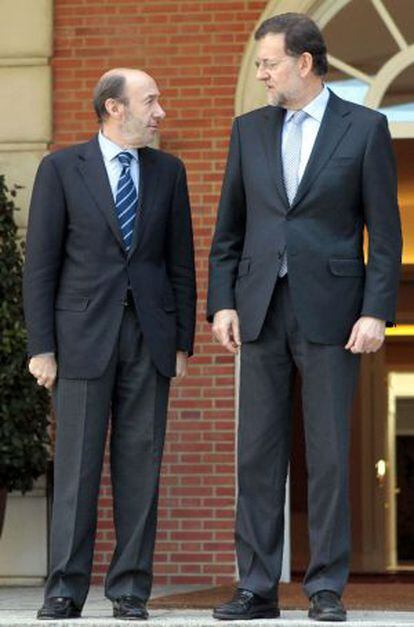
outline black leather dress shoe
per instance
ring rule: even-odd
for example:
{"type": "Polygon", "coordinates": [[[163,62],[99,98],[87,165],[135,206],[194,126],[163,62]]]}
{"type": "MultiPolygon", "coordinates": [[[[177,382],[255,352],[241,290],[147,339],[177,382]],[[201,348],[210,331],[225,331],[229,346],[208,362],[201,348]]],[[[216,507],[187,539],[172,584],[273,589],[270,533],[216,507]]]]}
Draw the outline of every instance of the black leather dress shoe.
{"type": "Polygon", "coordinates": [[[135,596],[129,595],[124,595],[113,601],[113,616],[116,618],[128,620],[148,620],[148,613],[145,602],[135,596]]]}
{"type": "Polygon", "coordinates": [[[242,589],[238,589],[235,594],[232,600],[215,608],[213,612],[213,617],[220,620],[239,620],[277,618],[281,615],[277,602],[272,600],[263,598],[256,594],[250,591],[242,589]]]}
{"type": "Polygon", "coordinates": [[[316,593],[310,598],[309,618],[319,621],[344,622],[346,621],[346,611],[339,596],[335,592],[324,590],[316,593]]]}
{"type": "Polygon", "coordinates": [[[81,608],[77,607],[72,598],[59,596],[57,597],[53,597],[47,598],[42,606],[37,613],[37,620],[54,620],[72,618],[79,618],[81,615],[81,608]]]}

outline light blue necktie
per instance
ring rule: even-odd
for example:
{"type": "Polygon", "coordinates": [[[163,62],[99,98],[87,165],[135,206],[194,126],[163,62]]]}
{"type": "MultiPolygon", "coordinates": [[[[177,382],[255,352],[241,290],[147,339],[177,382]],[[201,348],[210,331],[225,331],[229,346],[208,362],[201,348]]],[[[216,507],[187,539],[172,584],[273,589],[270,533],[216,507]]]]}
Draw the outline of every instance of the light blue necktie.
{"type": "MultiPolygon", "coordinates": [[[[283,166],[283,175],[286,192],[290,205],[292,205],[294,199],[299,185],[299,170],[302,142],[302,124],[308,114],[301,110],[293,114],[289,122],[289,130],[285,141],[283,144],[283,152],[282,156],[283,166]]],[[[279,271],[279,276],[282,277],[287,274],[287,255],[285,249],[279,271]]]]}
{"type": "Polygon", "coordinates": [[[120,152],[117,157],[122,167],[121,175],[118,182],[115,201],[117,216],[125,247],[128,252],[131,247],[138,204],[138,195],[132,178],[130,169],[133,156],[128,152],[120,152]]]}

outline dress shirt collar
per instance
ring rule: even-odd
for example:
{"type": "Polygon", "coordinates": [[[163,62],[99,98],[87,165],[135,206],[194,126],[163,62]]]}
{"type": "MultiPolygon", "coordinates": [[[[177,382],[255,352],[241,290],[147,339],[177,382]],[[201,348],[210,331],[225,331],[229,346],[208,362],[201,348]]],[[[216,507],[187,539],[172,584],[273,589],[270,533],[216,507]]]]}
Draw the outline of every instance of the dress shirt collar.
{"type": "Polygon", "coordinates": [[[138,150],[133,148],[129,149],[123,149],[117,144],[105,136],[102,131],[99,131],[98,137],[99,145],[105,161],[111,161],[117,158],[118,154],[121,152],[127,152],[131,154],[135,161],[138,161],[138,150]]]}
{"type": "MultiPolygon", "coordinates": [[[[303,106],[303,111],[307,113],[310,117],[321,123],[330,95],[328,88],[324,84],[322,91],[310,102],[304,107],[303,106]]],[[[287,110],[285,118],[285,122],[289,121],[296,111],[294,110],[287,110]]]]}

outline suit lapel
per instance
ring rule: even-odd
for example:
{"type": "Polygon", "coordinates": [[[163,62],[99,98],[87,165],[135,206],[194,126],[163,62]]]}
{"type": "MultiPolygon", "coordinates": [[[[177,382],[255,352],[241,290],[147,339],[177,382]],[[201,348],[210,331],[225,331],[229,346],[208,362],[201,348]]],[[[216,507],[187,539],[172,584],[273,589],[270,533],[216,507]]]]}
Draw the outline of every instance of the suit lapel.
{"type": "Polygon", "coordinates": [[[350,126],[350,121],[347,117],[349,112],[345,102],[340,99],[331,92],[329,100],[308,162],[301,180],[290,210],[294,208],[304,197],[321,171],[350,126]]]}
{"type": "Polygon", "coordinates": [[[265,109],[264,114],[266,122],[261,128],[263,141],[266,148],[267,160],[270,171],[271,177],[274,181],[279,195],[287,209],[289,204],[286,193],[283,178],[283,174],[281,150],[282,132],[285,110],[280,107],[269,106],[265,109]]]}
{"type": "Polygon", "coordinates": [[[107,222],[120,246],[124,249],[124,244],[121,235],[116,214],[116,210],[110,185],[97,137],[96,135],[86,146],[85,152],[79,154],[78,168],[90,193],[107,222]]]}
{"type": "Polygon", "coordinates": [[[156,152],[148,148],[144,147],[139,150],[139,166],[140,170],[139,181],[139,194],[137,216],[135,221],[133,239],[128,257],[132,255],[142,240],[142,235],[147,224],[151,209],[157,193],[158,177],[158,168],[156,167],[155,158],[156,152]]]}

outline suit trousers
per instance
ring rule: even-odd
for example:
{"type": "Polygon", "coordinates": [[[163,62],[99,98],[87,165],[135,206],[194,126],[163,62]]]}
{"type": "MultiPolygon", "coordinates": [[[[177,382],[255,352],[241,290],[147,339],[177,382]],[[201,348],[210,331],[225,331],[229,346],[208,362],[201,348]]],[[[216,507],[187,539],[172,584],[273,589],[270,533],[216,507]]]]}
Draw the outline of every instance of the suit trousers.
{"type": "Polygon", "coordinates": [[[308,511],[310,562],[304,581],[305,592],[309,596],[320,590],[331,590],[341,594],[347,579],[350,548],[348,489],[349,420],[359,369],[360,356],[349,353],[342,346],[313,344],[304,338],[293,311],[287,276],[277,282],[261,334],[256,341],[243,344],[241,350],[238,445],[238,497],[236,523],[236,545],[240,578],[239,586],[267,598],[275,597],[282,567],[285,489],[291,446],[292,416],[291,408],[294,364],[299,369],[302,382],[302,401],[308,475],[308,511]]]}
{"type": "Polygon", "coordinates": [[[164,441],[170,380],[156,370],[141,331],[135,310],[130,304],[125,309],[117,343],[109,364],[102,377],[90,380],[58,379],[53,395],[57,426],[54,474],[54,494],[51,536],[51,556],[50,573],[46,584],[45,597],[60,596],[72,597],[77,606],[82,607],[89,587],[97,518],[97,505],[100,481],[109,421],[111,416],[110,443],[110,457],[113,498],[113,515],[116,538],[116,546],[106,579],[105,594],[112,600],[124,594],[135,595],[145,602],[150,594],[152,579],[152,563],[156,528],[159,474],[164,441]]]}

